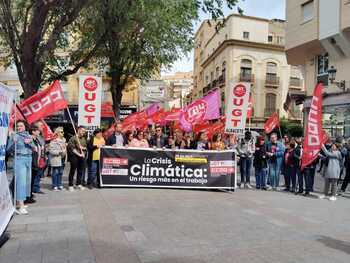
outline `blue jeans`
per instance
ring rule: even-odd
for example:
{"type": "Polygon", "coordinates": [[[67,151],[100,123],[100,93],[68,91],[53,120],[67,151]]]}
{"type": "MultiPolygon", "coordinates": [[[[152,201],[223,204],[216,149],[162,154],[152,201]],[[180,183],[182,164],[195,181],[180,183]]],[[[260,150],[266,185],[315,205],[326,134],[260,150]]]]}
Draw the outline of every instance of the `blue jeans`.
{"type": "Polygon", "coordinates": [[[241,180],[241,184],[248,183],[250,183],[250,177],[252,161],[252,158],[247,157],[245,158],[241,158],[240,161],[240,166],[241,180]]]}
{"type": "Polygon", "coordinates": [[[43,175],[44,170],[42,169],[38,169],[34,176],[33,181],[34,181],[33,183],[33,187],[32,191],[35,193],[40,191],[40,182],[43,175]]]}
{"type": "Polygon", "coordinates": [[[280,170],[278,165],[277,162],[275,163],[269,163],[269,178],[270,184],[272,188],[277,188],[279,185],[279,176],[280,170]]]}
{"type": "Polygon", "coordinates": [[[262,188],[266,187],[266,171],[267,169],[265,168],[263,168],[259,170],[256,170],[256,174],[255,172],[256,178],[256,187],[258,188],[262,188]]]}
{"type": "Polygon", "coordinates": [[[52,167],[52,187],[61,187],[62,185],[63,168],[64,168],[63,166],[60,166],[56,167],[52,167]]]}
{"type": "Polygon", "coordinates": [[[16,157],[15,164],[15,168],[16,192],[16,200],[19,201],[23,201],[28,197],[31,195],[31,185],[32,163],[32,156],[30,155],[17,155],[16,157]]]}
{"type": "Polygon", "coordinates": [[[92,161],[89,167],[88,172],[88,177],[87,184],[90,185],[95,185],[96,187],[96,182],[98,173],[99,165],[99,161],[92,161]]]}

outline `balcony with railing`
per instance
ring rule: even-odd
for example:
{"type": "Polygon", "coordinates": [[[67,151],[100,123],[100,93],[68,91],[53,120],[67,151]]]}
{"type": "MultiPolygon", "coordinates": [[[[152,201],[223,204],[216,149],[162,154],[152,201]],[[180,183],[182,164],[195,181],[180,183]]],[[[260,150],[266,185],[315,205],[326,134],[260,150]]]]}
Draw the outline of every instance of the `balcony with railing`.
{"type": "Polygon", "coordinates": [[[279,85],[279,81],[280,81],[278,76],[275,74],[266,74],[266,77],[265,84],[269,86],[277,86],[279,85]]]}
{"type": "Polygon", "coordinates": [[[225,75],[220,75],[218,79],[218,84],[221,86],[225,85],[225,75]]]}
{"type": "Polygon", "coordinates": [[[292,77],[290,79],[290,86],[294,88],[301,88],[302,84],[302,82],[300,78],[296,78],[292,77]]]}
{"type": "Polygon", "coordinates": [[[242,82],[254,82],[254,74],[248,73],[242,73],[241,71],[239,78],[241,83],[242,82]]]}

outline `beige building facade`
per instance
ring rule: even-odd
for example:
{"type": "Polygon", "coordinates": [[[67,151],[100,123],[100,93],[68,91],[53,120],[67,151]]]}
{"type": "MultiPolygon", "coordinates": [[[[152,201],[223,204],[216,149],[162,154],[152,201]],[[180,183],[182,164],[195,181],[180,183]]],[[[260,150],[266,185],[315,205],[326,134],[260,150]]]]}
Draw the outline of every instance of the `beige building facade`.
{"type": "Polygon", "coordinates": [[[320,82],[324,83],[323,115],[323,126],[332,137],[342,136],[346,137],[350,136],[350,0],[287,0],[286,5],[286,17],[288,22],[286,32],[286,51],[288,62],[293,65],[297,65],[301,66],[305,81],[306,93],[306,98],[304,104],[304,117],[306,117],[310,108],[311,98],[315,85],[320,82]]]}
{"type": "Polygon", "coordinates": [[[291,112],[283,111],[283,105],[289,92],[292,98],[296,98],[304,93],[303,79],[299,68],[288,65],[284,49],[285,33],[285,21],[279,20],[270,20],[254,17],[233,14],[227,17],[220,27],[212,20],[207,20],[202,23],[195,36],[194,69],[193,74],[194,78],[193,89],[191,96],[192,100],[203,96],[215,88],[219,88],[221,92],[221,111],[225,112],[227,88],[237,82],[251,82],[251,94],[253,102],[253,116],[251,122],[251,128],[261,129],[266,120],[272,113],[277,111],[281,117],[285,117],[297,121],[301,121],[301,108],[295,104],[295,99],[292,100],[291,112]]]}

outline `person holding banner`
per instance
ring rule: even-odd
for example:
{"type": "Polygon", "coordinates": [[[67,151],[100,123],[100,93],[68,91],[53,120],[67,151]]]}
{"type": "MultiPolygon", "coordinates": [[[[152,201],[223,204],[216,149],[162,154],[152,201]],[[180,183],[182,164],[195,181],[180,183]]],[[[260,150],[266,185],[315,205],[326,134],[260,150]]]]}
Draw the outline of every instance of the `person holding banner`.
{"type": "Polygon", "coordinates": [[[24,120],[19,120],[16,124],[17,129],[16,133],[11,135],[8,141],[7,150],[15,153],[15,174],[16,188],[17,214],[22,215],[29,214],[24,205],[24,202],[28,196],[30,196],[31,189],[32,161],[32,153],[35,146],[33,140],[31,136],[26,129],[26,124],[24,120]]]}
{"type": "Polygon", "coordinates": [[[84,187],[82,185],[82,180],[84,175],[86,159],[87,142],[85,137],[86,131],[83,126],[79,126],[77,131],[77,135],[73,136],[68,143],[68,148],[69,160],[71,164],[69,175],[69,184],[68,191],[74,191],[73,183],[75,172],[77,172],[76,185],[80,190],[84,190],[84,187]]]}
{"type": "Polygon", "coordinates": [[[115,127],[115,131],[107,140],[107,145],[116,147],[120,147],[125,146],[126,142],[126,141],[122,133],[122,124],[120,123],[116,123],[115,127]]]}
{"type": "Polygon", "coordinates": [[[212,150],[225,150],[225,144],[222,139],[222,135],[219,133],[217,133],[213,135],[212,146],[212,150]]]}
{"type": "Polygon", "coordinates": [[[270,137],[270,141],[267,145],[266,148],[268,158],[269,157],[268,161],[269,169],[269,179],[271,186],[273,190],[277,190],[277,188],[279,185],[279,180],[281,167],[283,160],[285,149],[282,143],[277,140],[277,135],[276,133],[272,133],[270,137]]]}
{"type": "Polygon", "coordinates": [[[155,135],[152,137],[150,142],[151,146],[158,148],[162,148],[166,147],[167,143],[167,138],[163,135],[162,128],[160,125],[157,125],[155,128],[155,135]]]}
{"type": "MultiPolygon", "coordinates": [[[[337,181],[340,177],[341,165],[342,158],[341,153],[339,150],[341,147],[341,145],[337,143],[332,143],[330,151],[329,149],[328,151],[324,144],[322,144],[322,149],[327,158],[329,159],[327,167],[324,168],[323,175],[325,179],[324,194],[319,198],[321,199],[325,199],[329,194],[329,188],[331,188],[331,195],[329,199],[331,201],[335,201],[336,199],[336,193],[337,181]]],[[[320,154],[321,158],[325,158],[321,155],[320,154]]]]}
{"type": "Polygon", "coordinates": [[[144,132],[140,130],[139,130],[134,138],[133,138],[129,144],[130,147],[146,148],[150,148],[149,147],[148,141],[144,138],[144,132]]]}
{"type": "Polygon", "coordinates": [[[210,150],[210,144],[208,140],[208,136],[206,132],[200,132],[198,135],[198,137],[196,149],[199,150],[210,150]]]}
{"type": "Polygon", "coordinates": [[[237,148],[238,154],[240,158],[240,162],[241,184],[241,188],[243,185],[246,189],[247,188],[251,189],[252,187],[250,184],[250,179],[252,163],[253,155],[255,151],[255,144],[254,140],[250,131],[246,131],[245,133],[245,137],[240,140],[237,148]]]}
{"type": "Polygon", "coordinates": [[[102,130],[98,128],[93,132],[93,135],[88,143],[87,147],[88,151],[88,174],[87,187],[90,189],[94,188],[92,187],[97,187],[97,180],[99,171],[100,149],[101,147],[105,145],[105,141],[103,137],[102,130]]]}

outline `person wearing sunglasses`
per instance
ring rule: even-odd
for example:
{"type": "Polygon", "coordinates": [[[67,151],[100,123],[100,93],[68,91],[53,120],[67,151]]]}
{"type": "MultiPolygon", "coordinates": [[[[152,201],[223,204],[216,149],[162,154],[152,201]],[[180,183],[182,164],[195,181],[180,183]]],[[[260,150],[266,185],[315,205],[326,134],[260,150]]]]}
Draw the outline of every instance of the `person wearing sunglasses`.
{"type": "Polygon", "coordinates": [[[155,130],[155,134],[151,139],[151,145],[154,147],[158,148],[162,148],[166,147],[167,143],[167,138],[163,134],[161,126],[156,126],[155,130]]]}

